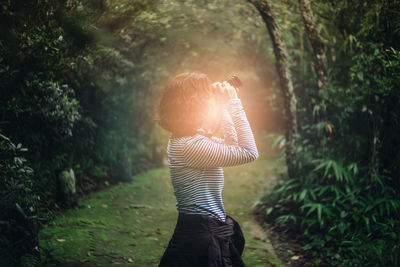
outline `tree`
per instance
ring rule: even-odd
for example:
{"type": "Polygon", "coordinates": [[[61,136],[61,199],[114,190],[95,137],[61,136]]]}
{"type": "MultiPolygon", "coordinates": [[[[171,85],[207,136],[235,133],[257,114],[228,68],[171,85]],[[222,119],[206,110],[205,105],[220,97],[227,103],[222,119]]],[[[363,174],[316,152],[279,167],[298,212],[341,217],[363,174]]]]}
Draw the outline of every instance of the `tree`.
{"type": "Polygon", "coordinates": [[[325,53],[325,45],[322,39],[318,33],[316,29],[316,25],[312,10],[311,9],[309,0],[299,0],[299,5],[304,24],[308,39],[309,39],[314,52],[314,67],[317,77],[317,83],[319,90],[319,94],[323,102],[327,95],[327,73],[325,63],[326,58],[325,53]]]}
{"type": "MultiPolygon", "coordinates": [[[[325,45],[321,38],[316,29],[316,25],[313,13],[310,4],[310,0],[298,0],[300,10],[303,20],[307,36],[310,41],[314,54],[314,68],[317,78],[317,82],[319,98],[319,103],[320,108],[317,117],[318,122],[322,122],[326,120],[326,100],[328,96],[327,83],[328,80],[325,62],[326,61],[325,50],[325,45]]],[[[320,151],[324,153],[326,145],[326,139],[324,135],[317,139],[319,142],[318,146],[320,151]]]]}
{"type": "Polygon", "coordinates": [[[276,62],[276,67],[283,96],[285,117],[285,133],[286,145],[285,149],[286,157],[286,161],[288,169],[288,175],[292,178],[296,172],[295,140],[297,133],[296,104],[296,97],[294,93],[292,79],[289,70],[288,59],[286,47],[283,41],[281,31],[276,22],[270,5],[267,0],[260,1],[252,0],[248,1],[255,6],[262,17],[267,27],[268,32],[272,41],[276,62]]]}

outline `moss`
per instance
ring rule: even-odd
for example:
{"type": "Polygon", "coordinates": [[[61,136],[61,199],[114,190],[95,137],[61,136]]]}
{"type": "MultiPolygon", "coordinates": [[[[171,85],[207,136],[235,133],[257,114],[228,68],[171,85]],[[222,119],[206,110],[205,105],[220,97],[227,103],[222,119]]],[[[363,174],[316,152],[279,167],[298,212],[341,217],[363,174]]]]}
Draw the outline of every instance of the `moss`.
{"type": "MultiPolygon", "coordinates": [[[[40,244],[44,261],[49,265],[66,266],[80,265],[91,266],[106,266],[117,263],[135,266],[157,266],[175,227],[177,216],[176,205],[172,187],[170,182],[168,169],[154,169],[134,177],[132,182],[119,184],[104,191],[92,194],[79,201],[78,208],[63,211],[45,228],[40,232],[40,244]]],[[[280,261],[268,252],[263,245],[263,241],[251,235],[251,224],[247,226],[246,221],[253,221],[251,213],[252,205],[261,195],[269,175],[264,166],[274,163],[273,159],[262,157],[255,162],[247,165],[225,169],[225,185],[223,196],[226,209],[242,226],[246,240],[246,246],[244,254],[244,260],[247,266],[280,266],[280,261]]]]}

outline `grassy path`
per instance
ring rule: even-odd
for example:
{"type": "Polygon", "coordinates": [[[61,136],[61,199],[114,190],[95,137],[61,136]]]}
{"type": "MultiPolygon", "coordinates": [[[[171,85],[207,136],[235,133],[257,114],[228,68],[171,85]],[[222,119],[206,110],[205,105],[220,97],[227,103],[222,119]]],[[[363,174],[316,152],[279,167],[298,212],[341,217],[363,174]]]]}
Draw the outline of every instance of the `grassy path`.
{"type": "MultiPolygon", "coordinates": [[[[116,185],[104,191],[95,193],[79,201],[78,208],[64,211],[57,216],[40,234],[40,249],[51,256],[43,259],[50,266],[109,266],[114,264],[143,267],[157,266],[175,227],[177,216],[175,199],[169,177],[169,173],[167,168],[152,170],[134,177],[132,182],[116,185]]],[[[252,216],[251,211],[253,205],[260,197],[269,178],[273,173],[273,168],[276,159],[262,154],[257,161],[250,164],[225,169],[225,184],[223,195],[226,211],[240,223],[246,239],[246,245],[244,253],[244,261],[248,267],[277,266],[283,266],[275,256],[267,238],[252,216]]]]}

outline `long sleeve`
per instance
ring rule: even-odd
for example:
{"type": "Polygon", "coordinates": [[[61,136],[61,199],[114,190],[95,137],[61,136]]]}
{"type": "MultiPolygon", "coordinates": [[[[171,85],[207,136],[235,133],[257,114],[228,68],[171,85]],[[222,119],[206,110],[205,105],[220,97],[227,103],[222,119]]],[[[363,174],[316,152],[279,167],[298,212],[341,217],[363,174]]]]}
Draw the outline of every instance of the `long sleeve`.
{"type": "Polygon", "coordinates": [[[237,136],[237,144],[229,144],[217,142],[200,134],[186,143],[183,149],[183,158],[189,167],[198,168],[225,167],[243,164],[253,161],[258,158],[258,153],[253,134],[242,106],[240,99],[232,99],[228,102],[227,109],[231,117],[237,136]]]}
{"type": "Polygon", "coordinates": [[[216,142],[231,145],[238,145],[237,135],[235,127],[231,117],[227,109],[228,108],[223,108],[222,126],[224,137],[223,139],[211,135],[211,139],[216,142]]]}

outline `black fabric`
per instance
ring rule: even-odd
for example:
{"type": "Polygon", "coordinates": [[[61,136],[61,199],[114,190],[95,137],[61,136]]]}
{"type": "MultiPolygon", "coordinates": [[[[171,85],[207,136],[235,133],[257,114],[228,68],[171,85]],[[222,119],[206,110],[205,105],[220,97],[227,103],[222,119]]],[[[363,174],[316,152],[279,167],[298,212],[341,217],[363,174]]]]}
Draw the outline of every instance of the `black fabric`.
{"type": "Polygon", "coordinates": [[[219,220],[208,216],[197,214],[189,214],[179,213],[178,220],[173,235],[161,259],[159,267],[246,267],[241,257],[244,247],[245,240],[239,224],[228,215],[225,223],[219,220]]]}

